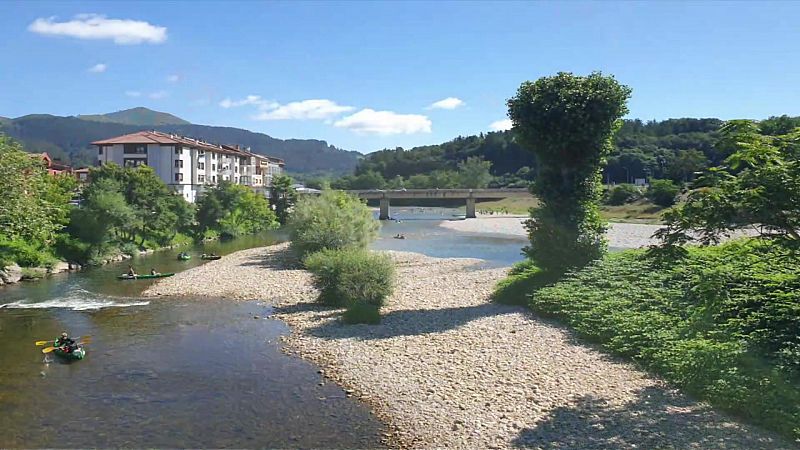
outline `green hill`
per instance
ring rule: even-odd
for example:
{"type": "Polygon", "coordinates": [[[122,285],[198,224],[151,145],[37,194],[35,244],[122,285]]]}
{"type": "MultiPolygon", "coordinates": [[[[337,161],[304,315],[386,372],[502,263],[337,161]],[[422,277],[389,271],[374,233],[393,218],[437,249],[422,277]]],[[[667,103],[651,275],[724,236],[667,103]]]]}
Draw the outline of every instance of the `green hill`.
{"type": "Polygon", "coordinates": [[[148,116],[152,120],[163,120],[168,116],[183,123],[142,123],[137,125],[116,122],[116,120],[134,120],[134,115],[127,112],[146,108],[136,108],[132,110],[90,117],[105,117],[103,120],[86,120],[87,116],[75,117],[65,117],[42,114],[29,115],[13,119],[0,120],[0,131],[22,142],[27,150],[33,152],[46,151],[56,158],[76,166],[88,166],[94,163],[97,151],[89,144],[93,141],[150,129],[196,137],[211,142],[242,145],[257,153],[285,159],[287,171],[298,173],[325,173],[340,175],[352,172],[361,156],[358,152],[339,149],[322,140],[304,139],[283,140],[242,129],[191,124],[171,115],[148,110],[137,113],[138,120],[144,121],[148,116]]]}
{"type": "Polygon", "coordinates": [[[76,116],[80,119],[99,122],[108,122],[140,126],[180,125],[186,125],[191,123],[167,113],[152,110],[142,107],[137,107],[130,109],[124,110],[106,114],[92,115],[82,115],[76,116]]]}

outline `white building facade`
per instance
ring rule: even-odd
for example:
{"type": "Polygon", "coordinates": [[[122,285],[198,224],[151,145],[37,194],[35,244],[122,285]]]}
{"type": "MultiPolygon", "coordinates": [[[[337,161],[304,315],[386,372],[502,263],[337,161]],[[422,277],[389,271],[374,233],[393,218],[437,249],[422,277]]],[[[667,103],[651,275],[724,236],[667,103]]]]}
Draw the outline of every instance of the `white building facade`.
{"type": "Polygon", "coordinates": [[[135,167],[141,165],[152,167],[157,175],[175,192],[181,195],[189,202],[195,202],[207,187],[216,185],[222,181],[248,186],[263,195],[268,196],[273,177],[283,172],[284,164],[282,159],[255,154],[238,146],[218,145],[187,137],[155,131],[144,131],[91,143],[98,148],[98,165],[113,163],[125,167],[135,167]]]}

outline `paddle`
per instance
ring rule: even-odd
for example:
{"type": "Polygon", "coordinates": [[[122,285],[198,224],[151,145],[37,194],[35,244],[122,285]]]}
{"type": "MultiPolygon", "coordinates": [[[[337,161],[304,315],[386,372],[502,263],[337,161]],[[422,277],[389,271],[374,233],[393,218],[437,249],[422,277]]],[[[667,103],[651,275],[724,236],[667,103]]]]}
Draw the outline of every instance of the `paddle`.
{"type": "MultiPolygon", "coordinates": [[[[41,346],[45,345],[49,343],[53,343],[56,341],[54,340],[51,340],[47,341],[36,341],[35,344],[37,346],[41,346]]],[[[77,339],[91,339],[91,336],[82,336],[77,339]]]]}
{"type": "MultiPolygon", "coordinates": [[[[42,353],[49,353],[61,347],[47,347],[43,349],[42,348],[42,353]]],[[[86,339],[76,343],[80,346],[92,343],[90,339],[86,339]]]]}

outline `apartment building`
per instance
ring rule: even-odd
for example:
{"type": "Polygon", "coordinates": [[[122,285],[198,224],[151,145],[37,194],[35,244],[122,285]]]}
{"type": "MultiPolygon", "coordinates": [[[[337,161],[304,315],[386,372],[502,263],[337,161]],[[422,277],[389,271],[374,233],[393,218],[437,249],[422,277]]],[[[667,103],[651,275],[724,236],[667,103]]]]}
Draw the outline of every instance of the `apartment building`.
{"type": "Polygon", "coordinates": [[[98,148],[98,165],[113,163],[126,167],[145,165],[152,167],[156,173],[170,188],[190,202],[195,202],[206,188],[217,184],[223,180],[250,187],[268,197],[273,177],[283,172],[284,163],[282,159],[255,154],[239,146],[214,144],[193,138],[155,131],[143,131],[91,143],[98,148]]]}

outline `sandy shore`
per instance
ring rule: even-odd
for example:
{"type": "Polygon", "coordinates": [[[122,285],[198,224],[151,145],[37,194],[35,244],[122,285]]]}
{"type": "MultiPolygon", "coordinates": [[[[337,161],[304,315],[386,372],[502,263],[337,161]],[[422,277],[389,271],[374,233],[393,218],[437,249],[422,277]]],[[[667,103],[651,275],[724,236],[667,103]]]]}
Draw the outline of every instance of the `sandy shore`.
{"type": "Polygon", "coordinates": [[[537,318],[525,309],[489,303],[488,297],[495,282],[505,276],[506,269],[473,270],[478,260],[432,258],[412,253],[391,253],[398,267],[398,285],[383,312],[385,320],[379,325],[343,325],[337,319],[339,312],[314,305],[315,294],[306,272],[292,267],[284,245],[242,251],[160,281],[145,293],[149,295],[204,295],[268,301],[274,303],[276,316],[290,325],[294,332],[285,339],[286,349],[320,365],[325,377],[339,383],[349,393],[367,402],[392,430],[386,441],[402,447],[587,449],[612,448],[791,448],[788,444],[761,430],[739,424],[676,391],[631,365],[611,358],[579,342],[565,329],[537,318]]]}

